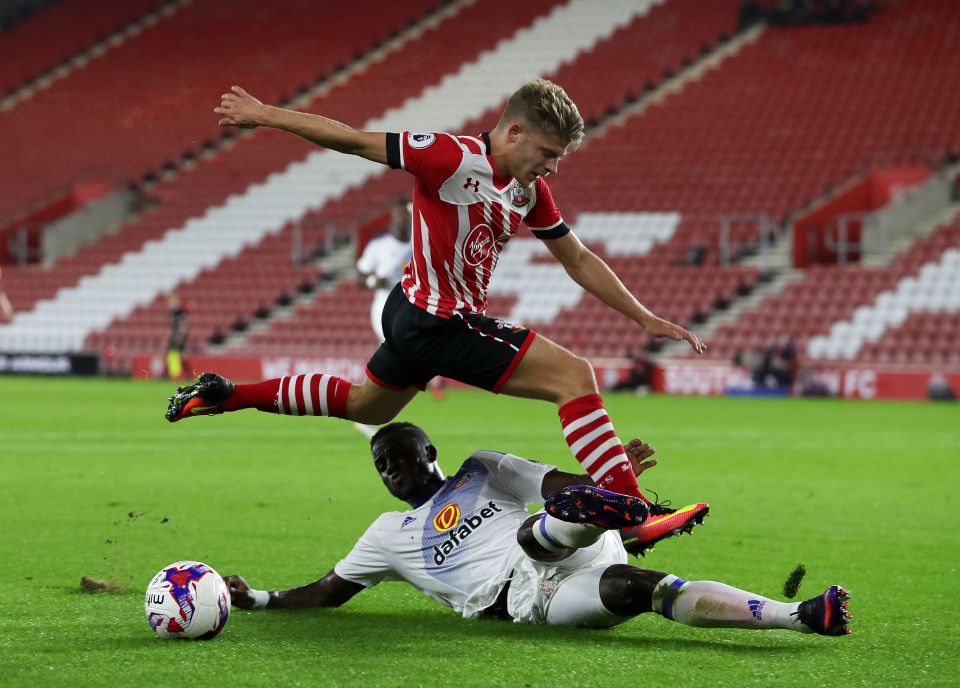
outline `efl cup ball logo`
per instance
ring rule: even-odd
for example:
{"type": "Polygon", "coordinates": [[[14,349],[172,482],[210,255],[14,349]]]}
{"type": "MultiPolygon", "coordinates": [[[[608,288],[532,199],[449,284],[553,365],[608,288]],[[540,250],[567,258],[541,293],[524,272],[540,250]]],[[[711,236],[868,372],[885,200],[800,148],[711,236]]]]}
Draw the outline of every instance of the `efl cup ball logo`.
{"type": "Polygon", "coordinates": [[[476,267],[484,263],[490,256],[494,249],[494,237],[493,232],[490,226],[486,224],[479,224],[472,229],[463,244],[462,249],[463,258],[466,263],[472,267],[476,267]]]}
{"type": "Polygon", "coordinates": [[[433,526],[439,532],[445,532],[451,529],[459,523],[461,516],[461,511],[458,503],[449,503],[442,508],[433,519],[433,526]]]}

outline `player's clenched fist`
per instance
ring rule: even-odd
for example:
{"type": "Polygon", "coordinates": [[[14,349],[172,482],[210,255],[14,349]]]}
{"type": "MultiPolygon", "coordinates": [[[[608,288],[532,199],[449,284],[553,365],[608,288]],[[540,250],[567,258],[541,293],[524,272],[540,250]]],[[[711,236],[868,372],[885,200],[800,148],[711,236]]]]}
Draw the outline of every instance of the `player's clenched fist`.
{"type": "Polygon", "coordinates": [[[231,602],[233,606],[243,609],[254,609],[254,601],[248,592],[252,589],[240,575],[230,575],[223,577],[231,596],[231,602]]]}

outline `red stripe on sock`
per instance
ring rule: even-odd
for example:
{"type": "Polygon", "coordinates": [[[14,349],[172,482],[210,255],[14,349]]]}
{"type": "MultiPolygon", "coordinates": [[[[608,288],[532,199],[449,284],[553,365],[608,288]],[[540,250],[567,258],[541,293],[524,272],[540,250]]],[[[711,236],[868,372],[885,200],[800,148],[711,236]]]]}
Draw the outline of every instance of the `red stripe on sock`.
{"type": "Polygon", "coordinates": [[[232,395],[222,402],[221,407],[224,411],[229,412],[250,408],[255,408],[263,412],[278,413],[277,399],[280,382],[280,378],[275,378],[252,384],[237,384],[232,395]]]}
{"type": "Polygon", "coordinates": [[[295,377],[293,382],[295,394],[295,402],[298,407],[292,411],[296,415],[305,415],[306,411],[304,396],[304,387],[305,375],[299,375],[295,377]]]}
{"type": "Polygon", "coordinates": [[[602,397],[598,394],[590,394],[571,400],[559,408],[558,414],[564,427],[570,423],[596,409],[603,408],[603,402],[602,397]]]}
{"type": "Polygon", "coordinates": [[[320,415],[321,410],[320,399],[320,386],[322,378],[322,374],[315,374],[312,378],[309,392],[313,415],[320,415]]]}
{"type": "Polygon", "coordinates": [[[290,411],[287,405],[288,394],[290,381],[290,377],[283,377],[278,396],[278,413],[285,414],[290,414],[290,411]]]}
{"type": "Polygon", "coordinates": [[[572,445],[587,435],[603,425],[610,423],[609,417],[605,413],[602,416],[565,436],[569,445],[572,445]]]}
{"type": "Polygon", "coordinates": [[[347,418],[347,403],[349,392],[353,385],[349,382],[341,378],[332,378],[328,387],[328,397],[327,402],[329,415],[332,417],[347,418]]]}

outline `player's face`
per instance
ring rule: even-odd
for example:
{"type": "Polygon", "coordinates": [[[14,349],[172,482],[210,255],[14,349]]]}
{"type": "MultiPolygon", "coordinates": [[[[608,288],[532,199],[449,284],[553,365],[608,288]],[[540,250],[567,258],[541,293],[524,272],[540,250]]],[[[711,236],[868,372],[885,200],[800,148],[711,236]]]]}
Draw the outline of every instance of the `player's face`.
{"type": "Polygon", "coordinates": [[[399,434],[395,436],[389,435],[375,445],[373,449],[374,464],[384,484],[392,495],[403,501],[410,501],[419,497],[425,486],[429,484],[435,473],[436,451],[424,437],[410,434],[399,434]]]}
{"type": "Polygon", "coordinates": [[[512,144],[511,174],[522,184],[527,187],[534,183],[538,177],[544,177],[557,173],[560,161],[568,153],[569,143],[562,137],[545,133],[533,128],[516,125],[518,131],[511,130],[508,135],[512,144]]]}

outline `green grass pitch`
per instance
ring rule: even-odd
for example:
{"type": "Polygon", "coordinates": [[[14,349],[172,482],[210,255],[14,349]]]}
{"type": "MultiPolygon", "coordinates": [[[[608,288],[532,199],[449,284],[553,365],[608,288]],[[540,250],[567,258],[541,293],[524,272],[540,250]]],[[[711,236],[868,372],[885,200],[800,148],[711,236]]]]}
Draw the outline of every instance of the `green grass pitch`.
{"type": "MultiPolygon", "coordinates": [[[[809,572],[798,597],[809,597],[836,581],[852,590],[853,635],[835,640],[792,633],[693,629],[648,614],[611,631],[584,631],[462,619],[399,582],[380,585],[338,610],[233,613],[222,635],[210,643],[161,641],[150,632],[142,610],[143,590],[156,569],[177,559],[202,559],[224,574],[241,573],[257,587],[287,587],[317,579],[335,563],[380,511],[400,507],[381,486],[368,458],[366,441],[349,422],[326,419],[276,417],[252,411],[170,425],[161,417],[171,385],[124,381],[0,378],[0,686],[70,685],[665,686],[957,686],[959,596],[956,491],[960,481],[960,413],[955,406],[904,403],[607,396],[609,410],[622,437],[637,435],[656,446],[661,464],[640,479],[676,504],[707,499],[713,514],[694,536],[662,543],[640,564],[692,579],[714,579],[776,598],[792,566],[803,561],[809,572]],[[96,595],[79,591],[81,575],[117,582],[123,592],[96,595]]],[[[428,430],[449,473],[474,449],[502,449],[577,470],[563,442],[553,407],[460,389],[439,403],[424,394],[401,415],[428,430]]]]}

